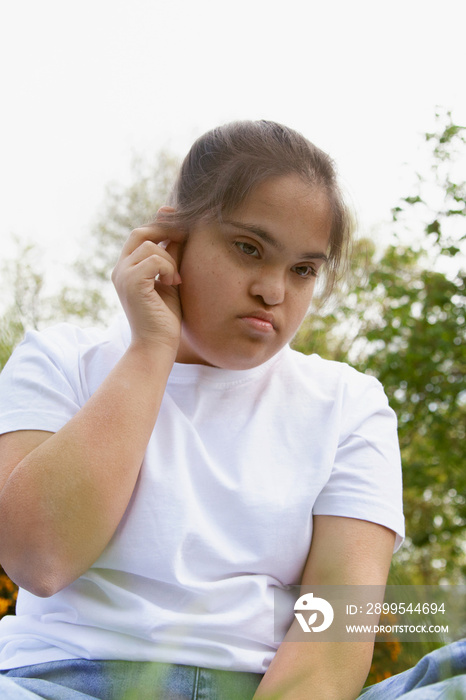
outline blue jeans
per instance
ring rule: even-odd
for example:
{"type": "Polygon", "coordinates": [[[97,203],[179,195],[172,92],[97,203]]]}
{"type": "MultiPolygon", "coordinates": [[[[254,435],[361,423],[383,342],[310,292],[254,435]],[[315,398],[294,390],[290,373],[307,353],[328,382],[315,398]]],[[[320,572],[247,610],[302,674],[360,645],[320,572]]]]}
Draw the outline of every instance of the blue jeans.
{"type": "MultiPolygon", "coordinates": [[[[261,679],[261,674],[218,671],[187,666],[113,661],[93,661],[80,660],[48,663],[0,672],[0,699],[5,700],[36,700],[40,698],[52,700],[251,700],[261,679]]],[[[411,669],[363,690],[359,698],[366,700],[464,700],[466,696],[466,638],[432,652],[424,657],[411,669]]]]}
{"type": "Polygon", "coordinates": [[[414,667],[363,690],[358,700],[394,700],[398,698],[405,700],[462,700],[466,698],[466,638],[438,649],[423,657],[414,667]]]}
{"type": "Polygon", "coordinates": [[[0,700],[36,700],[42,698],[49,700],[231,700],[251,700],[263,674],[222,671],[178,665],[124,661],[103,661],[71,660],[39,664],[0,672],[0,700]]]}

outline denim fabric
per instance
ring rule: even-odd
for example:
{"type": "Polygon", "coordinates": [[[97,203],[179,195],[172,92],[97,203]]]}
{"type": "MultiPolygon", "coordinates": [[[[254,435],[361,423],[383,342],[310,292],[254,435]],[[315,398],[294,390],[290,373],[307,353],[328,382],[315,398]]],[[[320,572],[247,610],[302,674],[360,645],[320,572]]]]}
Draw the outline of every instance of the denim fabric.
{"type": "MultiPolygon", "coordinates": [[[[100,700],[251,700],[262,676],[258,674],[220,671],[184,666],[132,662],[75,660],[42,664],[0,672],[0,700],[100,700]]],[[[413,668],[366,689],[359,696],[360,700],[463,700],[466,696],[466,638],[433,652],[422,658],[413,668]]]]}
{"type": "Polygon", "coordinates": [[[403,700],[464,700],[466,696],[466,638],[445,646],[425,656],[412,668],[400,674],[391,677],[377,684],[364,689],[359,698],[363,700],[393,700],[399,698],[403,700]]]}
{"type": "Polygon", "coordinates": [[[158,663],[144,663],[124,661],[101,661],[71,660],[39,664],[0,672],[0,699],[5,700],[36,700],[40,698],[48,700],[231,700],[251,700],[261,679],[262,674],[220,671],[187,666],[158,663]]]}

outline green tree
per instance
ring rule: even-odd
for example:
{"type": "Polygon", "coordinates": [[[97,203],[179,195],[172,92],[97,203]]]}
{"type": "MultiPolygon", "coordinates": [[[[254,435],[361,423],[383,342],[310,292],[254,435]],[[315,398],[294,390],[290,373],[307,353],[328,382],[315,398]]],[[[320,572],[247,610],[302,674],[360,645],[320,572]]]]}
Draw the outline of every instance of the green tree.
{"type": "Polygon", "coordinates": [[[407,526],[407,543],[395,559],[391,580],[431,585],[443,581],[457,583],[466,581],[466,476],[463,451],[466,421],[465,338],[465,273],[460,268],[465,239],[466,182],[453,179],[454,166],[466,152],[464,129],[453,124],[450,113],[437,115],[438,131],[426,136],[431,164],[429,172],[417,176],[415,189],[393,209],[392,243],[379,252],[370,241],[360,241],[356,249],[354,272],[350,291],[341,295],[333,313],[319,318],[311,317],[296,339],[296,346],[304,352],[318,352],[330,358],[349,362],[361,370],[373,374],[381,381],[398,416],[404,479],[404,503],[407,526]]]}
{"type": "MultiPolygon", "coordinates": [[[[466,154],[464,129],[454,124],[449,112],[437,115],[437,132],[425,134],[430,169],[416,176],[412,191],[392,210],[393,220],[389,231],[391,243],[379,251],[370,240],[360,240],[355,248],[352,278],[336,299],[331,313],[312,315],[295,339],[295,346],[305,353],[316,352],[330,359],[349,362],[358,368],[379,378],[398,417],[404,479],[404,504],[407,534],[406,544],[395,557],[389,582],[411,584],[464,583],[466,579],[466,477],[463,448],[466,424],[465,335],[465,275],[463,271],[466,219],[464,168],[456,168],[466,154]]],[[[438,644],[395,644],[377,643],[368,684],[409,667],[438,644]]]]}
{"type": "Polygon", "coordinates": [[[131,231],[138,226],[153,220],[159,207],[164,204],[179,167],[179,159],[166,151],[160,151],[152,161],[145,161],[139,155],[133,159],[130,185],[124,185],[114,182],[107,186],[100,211],[88,237],[83,242],[82,252],[73,267],[74,282],[63,287],[56,297],[55,310],[57,315],[82,322],[106,323],[117,307],[116,296],[109,281],[112,269],[117,261],[124,243],[131,231]]]}
{"type": "Polygon", "coordinates": [[[33,245],[23,244],[16,240],[17,253],[14,259],[4,261],[0,270],[0,277],[4,293],[2,301],[4,305],[3,313],[0,318],[0,370],[4,366],[16,344],[21,340],[27,328],[38,328],[43,310],[41,305],[44,282],[44,275],[37,266],[36,251],[33,245]]]}
{"type": "Polygon", "coordinates": [[[119,256],[122,246],[132,229],[153,219],[159,207],[165,202],[179,166],[177,157],[165,151],[161,151],[150,161],[145,161],[139,156],[134,157],[129,186],[114,182],[109,184],[105,191],[101,208],[88,235],[82,243],[81,251],[75,263],[68,271],[68,282],[53,292],[47,291],[47,276],[41,263],[41,251],[38,245],[17,240],[15,257],[5,261],[0,269],[0,278],[3,290],[7,290],[2,299],[3,307],[0,319],[0,369],[4,366],[15,345],[22,339],[25,331],[32,328],[39,329],[49,324],[64,321],[76,322],[83,325],[107,323],[118,307],[117,301],[110,282],[110,274],[119,256]]]}

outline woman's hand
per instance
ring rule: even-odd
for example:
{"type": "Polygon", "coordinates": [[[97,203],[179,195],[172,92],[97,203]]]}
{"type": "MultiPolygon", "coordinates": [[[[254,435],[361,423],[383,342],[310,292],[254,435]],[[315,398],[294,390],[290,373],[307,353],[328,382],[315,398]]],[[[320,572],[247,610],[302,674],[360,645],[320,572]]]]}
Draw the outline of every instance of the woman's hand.
{"type": "MultiPolygon", "coordinates": [[[[162,226],[156,222],[133,230],[125,244],[116,266],[112,274],[112,279],[130,324],[133,344],[143,344],[167,345],[176,352],[179,344],[181,329],[181,308],[177,286],[181,283],[178,267],[182,244],[185,239],[185,233],[178,228],[162,226]],[[160,244],[169,241],[170,253],[160,244]]],[[[159,215],[174,210],[164,207],[159,211],[159,215]]]]}

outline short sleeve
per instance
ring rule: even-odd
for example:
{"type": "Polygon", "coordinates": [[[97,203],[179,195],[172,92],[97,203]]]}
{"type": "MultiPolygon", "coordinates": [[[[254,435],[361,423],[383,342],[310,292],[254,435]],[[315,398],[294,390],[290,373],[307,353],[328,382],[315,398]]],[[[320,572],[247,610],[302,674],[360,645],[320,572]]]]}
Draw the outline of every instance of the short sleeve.
{"type": "Polygon", "coordinates": [[[402,479],[396,415],[390,407],[382,386],[376,379],[348,368],[348,379],[343,397],[341,431],[333,467],[329,479],[316,500],[313,510],[314,514],[321,514],[351,517],[378,523],[396,532],[395,550],[399,548],[404,538],[404,521],[402,509],[402,479]]]}
{"type": "Polygon", "coordinates": [[[0,434],[17,430],[42,430],[55,432],[73,417],[83,403],[79,383],[79,365],[77,361],[77,348],[73,338],[72,328],[63,324],[47,331],[41,332],[34,331],[28,332],[22,343],[16,348],[0,375],[0,434]]]}

